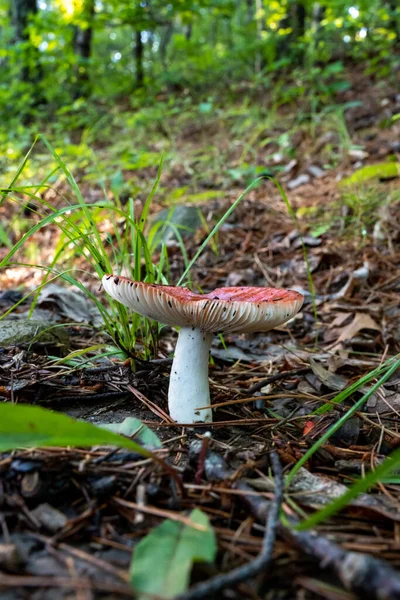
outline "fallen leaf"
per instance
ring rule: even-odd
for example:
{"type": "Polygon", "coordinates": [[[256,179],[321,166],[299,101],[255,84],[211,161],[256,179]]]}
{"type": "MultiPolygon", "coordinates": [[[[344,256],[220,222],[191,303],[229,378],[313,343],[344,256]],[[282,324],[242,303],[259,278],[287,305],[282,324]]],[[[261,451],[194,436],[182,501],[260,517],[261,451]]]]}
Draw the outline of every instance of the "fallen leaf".
{"type": "Polygon", "coordinates": [[[132,417],[128,417],[119,423],[112,423],[100,424],[100,427],[112,432],[129,437],[140,444],[149,448],[162,448],[162,443],[158,437],[150,428],[145,425],[138,419],[132,417]]]}
{"type": "Polygon", "coordinates": [[[353,320],[346,326],[342,329],[340,334],[338,338],[334,344],[329,348],[331,351],[335,351],[336,347],[340,345],[340,343],[345,342],[351,340],[360,330],[367,329],[379,331],[381,330],[380,326],[366,313],[357,312],[354,316],[353,320]]]}
{"type": "Polygon", "coordinates": [[[380,387],[379,394],[375,394],[368,399],[366,407],[369,412],[376,413],[396,413],[400,414],[400,392],[390,392],[382,386],[380,387]]]}
{"type": "Polygon", "coordinates": [[[315,424],[313,421],[309,420],[305,423],[303,430],[303,436],[307,436],[313,428],[314,428],[315,424]]]}
{"type": "MultiPolygon", "coordinates": [[[[345,485],[338,482],[327,476],[318,475],[310,473],[307,469],[301,468],[291,482],[288,490],[298,504],[313,508],[318,508],[329,504],[334,500],[342,496],[349,488],[345,485]]],[[[363,493],[351,501],[346,510],[353,509],[371,511],[400,523],[400,509],[395,502],[386,497],[363,493]]],[[[262,491],[273,491],[273,483],[264,478],[257,478],[255,479],[246,479],[247,483],[257,490],[262,491]]]]}
{"type": "Polygon", "coordinates": [[[372,165],[368,165],[361,168],[350,176],[342,180],[340,186],[347,186],[357,184],[361,184],[371,180],[372,179],[379,179],[383,180],[397,177],[400,173],[400,163],[391,162],[372,165]]]}
{"type": "Polygon", "coordinates": [[[43,308],[49,308],[71,321],[78,323],[82,322],[97,325],[102,324],[103,320],[100,313],[90,298],[80,291],[63,287],[56,284],[48,284],[41,290],[36,307],[43,308]]]}
{"type": "Polygon", "coordinates": [[[349,382],[348,378],[338,374],[332,373],[323,367],[312,359],[310,359],[310,365],[313,372],[321,381],[324,385],[330,389],[337,391],[341,391],[347,386],[349,382]]]}
{"type": "Polygon", "coordinates": [[[216,554],[216,544],[215,535],[207,517],[200,509],[194,509],[188,517],[193,524],[201,526],[201,530],[182,523],[168,519],[154,529],[143,539],[138,544],[134,552],[130,573],[131,584],[139,599],[148,599],[151,594],[160,598],[172,598],[182,593],[188,588],[192,566],[196,562],[212,562],[216,554]]]}

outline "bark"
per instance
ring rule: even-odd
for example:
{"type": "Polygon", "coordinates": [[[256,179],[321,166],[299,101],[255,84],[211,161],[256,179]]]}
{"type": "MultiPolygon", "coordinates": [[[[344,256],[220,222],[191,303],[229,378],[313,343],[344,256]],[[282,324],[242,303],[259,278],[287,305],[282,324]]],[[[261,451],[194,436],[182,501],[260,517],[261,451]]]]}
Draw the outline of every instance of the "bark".
{"type": "Polygon", "coordinates": [[[288,6],[287,13],[280,23],[280,28],[284,29],[291,28],[291,33],[285,36],[277,46],[278,54],[285,56],[291,55],[294,62],[299,63],[303,60],[303,51],[297,43],[301,37],[305,34],[307,14],[305,3],[300,0],[292,0],[288,6]]]}
{"type": "Polygon", "coordinates": [[[160,46],[159,50],[161,63],[164,69],[167,69],[167,54],[168,46],[172,37],[174,29],[173,21],[167,24],[164,30],[160,40],[160,46]]]}
{"type": "Polygon", "coordinates": [[[74,29],[73,46],[74,52],[77,57],[77,72],[76,77],[77,83],[74,96],[76,97],[89,95],[90,91],[90,83],[89,62],[92,52],[93,28],[93,24],[95,13],[95,0],[85,0],[82,9],[82,17],[86,24],[85,28],[76,26],[74,29]]]}
{"type": "Polygon", "coordinates": [[[301,2],[293,2],[291,6],[292,13],[291,17],[293,34],[294,41],[296,41],[305,34],[306,18],[306,12],[305,5],[301,2]]]}
{"type": "Polygon", "coordinates": [[[185,39],[188,41],[190,41],[192,37],[192,23],[190,23],[186,26],[185,33],[185,39]]]}
{"type": "Polygon", "coordinates": [[[74,33],[74,52],[80,57],[86,60],[90,58],[92,49],[93,27],[93,22],[95,11],[95,4],[94,0],[86,0],[83,6],[82,16],[88,25],[84,28],[76,27],[74,33]]]}
{"type": "Polygon", "coordinates": [[[255,7],[254,0],[246,0],[246,21],[247,25],[251,24],[252,23],[254,19],[255,7]]]}
{"type": "Polygon", "coordinates": [[[37,83],[40,78],[40,71],[38,51],[32,44],[29,44],[30,36],[28,28],[31,20],[38,12],[37,0],[12,0],[11,5],[11,13],[12,23],[14,27],[15,35],[14,37],[15,43],[27,42],[28,44],[25,52],[23,56],[23,66],[21,70],[21,79],[26,82],[33,83],[37,83]]]}
{"type": "Polygon", "coordinates": [[[37,3],[36,0],[12,0],[11,5],[12,22],[15,29],[15,38],[17,42],[29,40],[29,35],[28,26],[32,16],[36,15],[38,11],[37,3]]]}
{"type": "Polygon", "coordinates": [[[400,10],[398,7],[398,0],[389,0],[388,5],[390,15],[389,20],[389,26],[392,31],[396,34],[396,45],[398,45],[400,41],[400,10]]]}
{"type": "Polygon", "coordinates": [[[142,39],[142,33],[140,30],[136,30],[134,34],[135,41],[134,48],[134,53],[136,72],[136,87],[140,88],[144,86],[144,68],[143,63],[144,47],[142,39]]]}

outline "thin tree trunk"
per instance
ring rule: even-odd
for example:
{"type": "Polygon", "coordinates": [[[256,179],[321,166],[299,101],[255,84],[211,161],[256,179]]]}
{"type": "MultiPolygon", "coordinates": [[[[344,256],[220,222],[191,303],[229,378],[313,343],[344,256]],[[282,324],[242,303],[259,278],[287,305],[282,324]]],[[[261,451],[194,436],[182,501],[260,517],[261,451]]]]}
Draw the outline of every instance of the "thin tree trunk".
{"type": "MultiPolygon", "coordinates": [[[[262,4],[261,0],[255,0],[256,14],[256,32],[257,42],[260,43],[262,35],[262,4]]],[[[261,69],[262,60],[261,47],[259,46],[256,51],[255,64],[255,74],[259,73],[261,69]]]]}
{"type": "Polygon", "coordinates": [[[389,17],[389,26],[396,35],[395,45],[398,45],[400,41],[400,10],[398,6],[397,0],[389,0],[388,4],[390,16],[389,17]]]}
{"type": "Polygon", "coordinates": [[[76,97],[90,95],[90,83],[89,62],[92,52],[93,28],[93,24],[95,13],[95,0],[85,0],[83,4],[81,16],[85,23],[85,27],[75,27],[74,31],[73,44],[74,53],[77,57],[77,86],[74,95],[76,97]]]}
{"type": "Polygon", "coordinates": [[[252,0],[246,0],[246,24],[248,25],[252,23],[254,18],[255,8],[254,1],[252,0]]]}
{"type": "Polygon", "coordinates": [[[74,53],[86,60],[90,58],[92,49],[93,27],[93,20],[95,12],[95,4],[94,0],[85,0],[83,7],[81,17],[87,22],[85,27],[75,27],[74,44],[74,53]]]}
{"type": "Polygon", "coordinates": [[[161,35],[159,51],[161,63],[164,69],[167,69],[167,52],[168,46],[173,34],[174,29],[174,25],[172,21],[165,27],[164,33],[161,35]]]}
{"type": "Polygon", "coordinates": [[[15,32],[15,43],[28,42],[27,54],[23,59],[23,66],[21,72],[21,79],[26,82],[37,83],[40,78],[40,71],[38,51],[30,42],[30,36],[28,28],[30,21],[38,12],[37,0],[11,0],[11,12],[12,22],[15,32]]]}
{"type": "Polygon", "coordinates": [[[136,72],[136,87],[140,88],[144,86],[144,68],[143,63],[144,47],[142,39],[142,33],[140,30],[136,30],[134,36],[135,40],[134,49],[134,53],[136,72]]]}
{"type": "Polygon", "coordinates": [[[29,33],[27,29],[31,17],[37,14],[38,9],[36,0],[12,0],[11,5],[11,13],[13,25],[15,28],[15,39],[18,41],[25,41],[29,40],[29,33]]]}
{"type": "Polygon", "coordinates": [[[186,26],[185,33],[185,39],[188,41],[190,41],[192,37],[192,23],[190,23],[186,26]]]}
{"type": "Polygon", "coordinates": [[[306,9],[304,3],[300,2],[293,2],[293,14],[292,18],[293,26],[293,30],[295,41],[296,41],[305,34],[306,20],[306,9]]]}
{"type": "Polygon", "coordinates": [[[306,26],[307,13],[304,0],[293,0],[288,4],[287,13],[280,23],[279,27],[283,29],[289,28],[291,29],[291,33],[283,37],[282,40],[278,41],[277,50],[280,55],[286,56],[290,55],[295,62],[299,63],[303,61],[304,57],[304,49],[299,47],[301,45],[296,45],[300,38],[305,34],[306,26]]]}

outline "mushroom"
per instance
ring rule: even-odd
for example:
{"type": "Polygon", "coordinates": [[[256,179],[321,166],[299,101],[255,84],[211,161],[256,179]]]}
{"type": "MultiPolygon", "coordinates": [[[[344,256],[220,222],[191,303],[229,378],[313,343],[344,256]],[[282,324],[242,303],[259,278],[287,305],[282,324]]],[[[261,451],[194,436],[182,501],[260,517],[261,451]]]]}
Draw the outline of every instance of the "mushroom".
{"type": "Polygon", "coordinates": [[[168,401],[170,416],[179,423],[212,422],[208,376],[209,351],[215,333],[237,333],[266,332],[292,318],[300,309],[303,303],[303,296],[295,291],[281,289],[250,287],[235,287],[219,288],[208,294],[194,293],[185,288],[132,281],[122,276],[105,275],[102,280],[103,287],[111,297],[143,316],[167,325],[180,327],[170,378],[168,401]]]}

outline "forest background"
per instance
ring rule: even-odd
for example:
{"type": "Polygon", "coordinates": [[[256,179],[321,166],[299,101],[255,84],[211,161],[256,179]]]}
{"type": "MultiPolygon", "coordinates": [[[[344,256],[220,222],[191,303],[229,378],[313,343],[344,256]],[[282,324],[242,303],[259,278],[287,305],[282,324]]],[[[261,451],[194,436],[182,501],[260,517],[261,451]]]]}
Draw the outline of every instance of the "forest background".
{"type": "MultiPolygon", "coordinates": [[[[198,120],[217,115],[240,102],[229,118],[237,123],[251,116],[253,127],[262,115],[250,113],[255,104],[270,112],[281,106],[295,109],[302,103],[302,120],[335,103],[334,96],[351,88],[348,73],[357,64],[363,65],[365,78],[394,79],[400,62],[395,50],[399,47],[400,11],[396,0],[331,0],[317,3],[312,1],[214,0],[129,1],[61,0],[0,0],[0,144],[1,164],[19,157],[32,142],[32,134],[47,130],[73,155],[80,151],[67,147],[83,141],[87,144],[110,142],[110,134],[117,129],[130,130],[133,146],[140,142],[134,136],[140,128],[155,129],[168,139],[172,134],[165,119],[178,117],[183,113],[198,120]]],[[[145,156],[140,163],[152,162],[154,157],[145,156]]]]}

